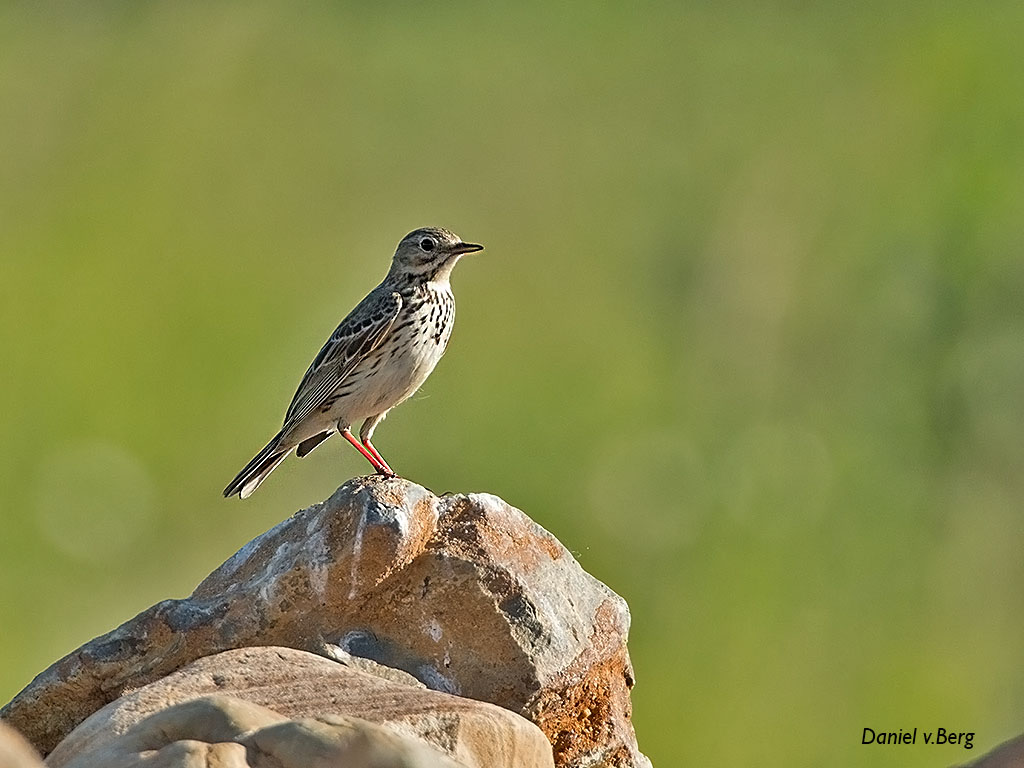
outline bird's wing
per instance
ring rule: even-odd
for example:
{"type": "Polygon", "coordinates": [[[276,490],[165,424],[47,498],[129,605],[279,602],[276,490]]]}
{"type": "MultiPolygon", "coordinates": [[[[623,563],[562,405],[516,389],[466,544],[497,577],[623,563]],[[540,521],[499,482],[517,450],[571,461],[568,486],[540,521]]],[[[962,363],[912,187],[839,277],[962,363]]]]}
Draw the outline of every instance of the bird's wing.
{"type": "Polygon", "coordinates": [[[306,418],[325,402],[362,359],[380,344],[395,323],[402,306],[401,294],[394,292],[362,303],[346,317],[325,344],[312,363],[298,387],[284,420],[285,430],[306,418]]]}

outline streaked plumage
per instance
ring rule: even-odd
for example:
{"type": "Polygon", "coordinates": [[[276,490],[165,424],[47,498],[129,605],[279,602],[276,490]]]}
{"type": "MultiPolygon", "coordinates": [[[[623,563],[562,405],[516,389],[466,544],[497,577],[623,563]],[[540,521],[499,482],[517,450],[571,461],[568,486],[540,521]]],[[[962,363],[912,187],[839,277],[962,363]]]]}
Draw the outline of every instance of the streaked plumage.
{"type": "Polygon", "coordinates": [[[247,498],[294,449],[301,458],[337,431],[347,438],[381,473],[394,474],[370,441],[373,431],[391,408],[408,398],[424,383],[444,352],[453,327],[455,306],[449,280],[452,268],[463,254],[483,249],[479,245],[464,243],[456,234],[440,228],[421,228],[409,234],[399,243],[388,274],[339,325],[308,368],[287,411],[281,431],[246,466],[223,492],[247,498]],[[363,421],[358,440],[350,434],[351,425],[363,421]]]}

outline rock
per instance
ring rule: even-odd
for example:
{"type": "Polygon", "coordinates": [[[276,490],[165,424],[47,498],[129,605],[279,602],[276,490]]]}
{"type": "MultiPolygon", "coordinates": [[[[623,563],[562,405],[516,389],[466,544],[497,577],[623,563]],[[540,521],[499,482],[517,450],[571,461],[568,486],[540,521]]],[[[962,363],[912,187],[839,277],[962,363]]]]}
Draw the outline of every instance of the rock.
{"type": "Polygon", "coordinates": [[[0,768],[43,768],[43,762],[28,742],[14,729],[0,722],[0,768]]]}
{"type": "MultiPolygon", "coordinates": [[[[273,711],[276,719],[255,723],[252,728],[287,719],[318,719],[340,714],[388,727],[391,731],[420,742],[468,768],[552,768],[551,746],[537,727],[520,716],[498,706],[433,691],[409,677],[413,684],[389,680],[390,672],[372,662],[364,662],[373,674],[313,654],[284,647],[258,647],[223,652],[197,661],[168,676],[125,695],[95,712],[69,734],[47,758],[48,768],[72,768],[95,754],[106,754],[112,742],[118,741],[117,755],[142,751],[138,743],[124,741],[122,736],[155,714],[214,693],[262,712],[273,711]]],[[[187,738],[209,742],[214,734],[199,735],[194,730],[187,738]]]]}
{"type": "Polygon", "coordinates": [[[461,768],[459,764],[435,749],[358,718],[332,715],[306,719],[291,720],[267,708],[223,695],[196,698],[170,707],[148,716],[99,748],[80,753],[66,764],[67,768],[133,768],[140,765],[164,768],[310,768],[338,766],[349,768],[461,768]]]}
{"type": "Polygon", "coordinates": [[[1024,768],[1024,736],[1019,736],[998,746],[972,763],[966,764],[961,768],[1024,768]]]}
{"type": "Polygon", "coordinates": [[[406,671],[432,689],[494,703],[526,716],[538,725],[552,743],[557,766],[607,765],[625,768],[649,763],[638,751],[631,721],[629,690],[634,680],[626,646],[629,614],[624,601],[584,571],[560,543],[521,512],[489,494],[438,496],[406,480],[373,476],[349,481],[325,502],[303,510],[249,543],[201,583],[189,599],[163,601],[49,667],[0,712],[45,755],[83,719],[128,690],[144,686],[203,656],[245,646],[278,645],[304,650],[331,648],[406,671]]]}

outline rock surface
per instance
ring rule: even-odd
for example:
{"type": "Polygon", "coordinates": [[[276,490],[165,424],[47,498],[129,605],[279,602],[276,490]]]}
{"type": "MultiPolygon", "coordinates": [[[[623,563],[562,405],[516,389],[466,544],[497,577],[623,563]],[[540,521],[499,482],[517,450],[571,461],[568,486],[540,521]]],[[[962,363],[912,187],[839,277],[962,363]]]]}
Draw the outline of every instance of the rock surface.
{"type": "Polygon", "coordinates": [[[42,761],[28,742],[14,729],[0,722],[0,768],[43,768],[42,761]]]}
{"type": "Polygon", "coordinates": [[[629,614],[624,601],[587,573],[552,535],[495,496],[478,494],[437,497],[424,488],[398,478],[365,477],[349,481],[327,501],[299,512],[245,546],[200,584],[190,598],[160,602],[113,631],[86,644],[43,672],[0,712],[46,755],[81,721],[122,694],[164,677],[199,658],[234,648],[269,645],[364,657],[407,672],[430,688],[496,704],[532,719],[551,741],[557,766],[649,766],[638,750],[632,726],[629,690],[634,680],[626,646],[629,614]]]}
{"type": "Polygon", "coordinates": [[[960,768],[1024,768],[1024,735],[1022,735],[1003,743],[977,760],[964,765],[960,768]]]}
{"type": "Polygon", "coordinates": [[[223,695],[216,695],[191,700],[158,711],[96,749],[81,753],[66,764],[67,768],[135,768],[140,765],[167,768],[329,768],[335,766],[350,768],[460,768],[461,764],[424,744],[358,718],[337,715],[291,720],[268,708],[223,695]]]}
{"type": "MultiPolygon", "coordinates": [[[[121,756],[138,752],[135,743],[120,737],[154,714],[205,696],[218,695],[276,712],[277,720],[320,719],[334,712],[377,724],[446,756],[466,768],[552,768],[551,747],[540,730],[521,716],[494,705],[429,690],[411,678],[406,683],[392,680],[394,670],[361,660],[357,663],[364,671],[307,652],[278,647],[260,647],[228,651],[199,660],[166,677],[123,696],[91,715],[68,735],[47,758],[48,768],[73,768],[79,765],[79,756],[114,754],[121,756]],[[120,743],[111,753],[111,743],[120,743]]],[[[193,731],[190,739],[209,740],[193,731]]],[[[261,727],[264,723],[254,720],[250,727],[261,727]]]]}

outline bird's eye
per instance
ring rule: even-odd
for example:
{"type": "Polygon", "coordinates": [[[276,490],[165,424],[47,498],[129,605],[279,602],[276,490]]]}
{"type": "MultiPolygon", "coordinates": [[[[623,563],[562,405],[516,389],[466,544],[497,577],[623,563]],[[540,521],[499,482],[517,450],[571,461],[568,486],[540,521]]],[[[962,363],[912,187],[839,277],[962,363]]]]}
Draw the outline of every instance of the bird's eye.
{"type": "Polygon", "coordinates": [[[420,242],[420,248],[425,252],[430,252],[434,250],[435,246],[435,241],[431,238],[423,238],[420,242]]]}

